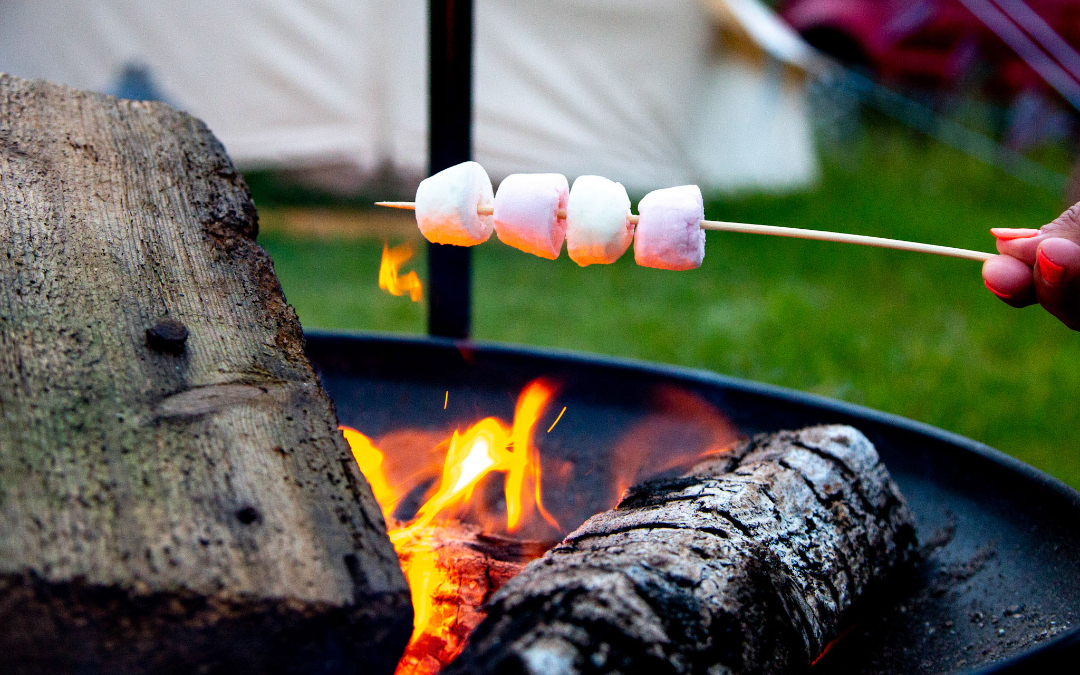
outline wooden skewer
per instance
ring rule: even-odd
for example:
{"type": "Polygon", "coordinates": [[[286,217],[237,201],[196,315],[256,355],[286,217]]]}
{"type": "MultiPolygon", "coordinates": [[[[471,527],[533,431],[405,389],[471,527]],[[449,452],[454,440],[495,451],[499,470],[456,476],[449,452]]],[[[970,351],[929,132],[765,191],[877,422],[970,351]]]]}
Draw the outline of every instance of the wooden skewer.
{"type": "MultiPolygon", "coordinates": [[[[393,201],[380,201],[375,203],[376,206],[380,206],[398,209],[409,210],[415,211],[415,202],[393,201]]],[[[478,215],[485,215],[479,212],[484,208],[481,205],[478,209],[478,215]]]]}
{"type": "MultiPolygon", "coordinates": [[[[924,253],[983,262],[993,257],[992,253],[879,237],[797,228],[718,221],[702,220],[700,226],[704,230],[757,234],[852,244],[924,253]]],[[[411,202],[376,202],[376,205],[400,209],[415,210],[415,204],[411,202]]],[[[494,206],[487,204],[480,204],[477,209],[478,215],[485,216],[492,215],[494,206]]],[[[638,215],[630,214],[627,220],[636,225],[639,219],[638,215]]],[[[565,219],[566,215],[565,209],[559,209],[558,219],[565,219]]]]}
{"type": "Polygon", "coordinates": [[[702,229],[720,231],[759,234],[844,243],[924,253],[983,262],[995,256],[992,253],[879,237],[786,227],[703,220],[700,225],[702,229]]]}

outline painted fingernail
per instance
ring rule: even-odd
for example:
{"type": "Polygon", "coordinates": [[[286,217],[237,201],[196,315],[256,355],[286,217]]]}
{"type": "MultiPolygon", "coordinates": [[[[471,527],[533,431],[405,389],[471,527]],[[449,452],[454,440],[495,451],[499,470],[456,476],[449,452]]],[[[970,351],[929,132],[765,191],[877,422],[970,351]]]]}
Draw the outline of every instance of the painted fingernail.
{"type": "Polygon", "coordinates": [[[987,289],[991,291],[995,295],[1000,298],[1004,300],[1008,300],[1012,299],[1012,296],[1007,294],[1002,293],[992,287],[988,282],[984,280],[984,284],[986,285],[987,289]]]}
{"type": "Polygon", "coordinates": [[[1048,259],[1044,252],[1040,249],[1037,255],[1039,270],[1042,277],[1048,284],[1055,285],[1061,283],[1064,279],[1066,275],[1066,269],[1062,266],[1054,263],[1048,259]]]}
{"type": "Polygon", "coordinates": [[[1027,228],[992,228],[991,233],[997,238],[1003,240],[1008,240],[1030,238],[1040,235],[1040,230],[1027,228]]]}

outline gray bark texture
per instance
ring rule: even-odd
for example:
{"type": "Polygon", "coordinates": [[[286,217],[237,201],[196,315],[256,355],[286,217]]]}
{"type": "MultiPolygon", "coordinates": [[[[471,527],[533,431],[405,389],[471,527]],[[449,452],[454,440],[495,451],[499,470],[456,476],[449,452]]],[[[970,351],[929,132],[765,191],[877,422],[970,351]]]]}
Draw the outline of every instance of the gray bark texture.
{"type": "Polygon", "coordinates": [[[157,673],[392,672],[412,629],[409,592],[370,489],[351,458],[331,405],[303,351],[303,337],[295,312],[286,303],[267,254],[256,244],[257,216],[247,188],[219,143],[202,122],[160,103],[134,102],[0,74],[0,670],[6,673],[94,672],[157,673]]]}
{"type": "Polygon", "coordinates": [[[534,561],[495,594],[464,652],[443,673],[524,673],[552,675],[587,673],[710,674],[770,674],[802,672],[837,634],[846,613],[866,588],[914,555],[915,535],[911,513],[870,442],[858,430],[843,426],[824,426],[755,437],[679,478],[648,482],[629,490],[617,508],[591,518],[541,559],[534,561]]]}

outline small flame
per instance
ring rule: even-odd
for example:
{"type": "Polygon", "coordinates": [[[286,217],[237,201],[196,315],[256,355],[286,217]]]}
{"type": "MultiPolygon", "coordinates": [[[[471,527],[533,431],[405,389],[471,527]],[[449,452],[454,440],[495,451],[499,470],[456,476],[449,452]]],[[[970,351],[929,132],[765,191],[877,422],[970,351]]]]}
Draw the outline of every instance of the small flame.
{"type": "Polygon", "coordinates": [[[361,471],[367,479],[385,518],[389,520],[398,499],[396,492],[391,486],[383,470],[384,454],[376,448],[368,437],[356,430],[342,425],[341,430],[352,451],[353,456],[361,471]]]}
{"type": "Polygon", "coordinates": [[[403,569],[409,587],[414,613],[414,628],[410,641],[411,645],[427,632],[439,634],[439,630],[428,630],[434,615],[434,596],[439,585],[447,580],[448,575],[446,569],[440,569],[438,562],[438,554],[428,542],[416,546],[409,556],[407,561],[402,561],[403,569]]]}
{"type": "Polygon", "coordinates": [[[379,287],[396,296],[408,294],[413,302],[420,302],[422,298],[422,285],[418,275],[414,270],[399,278],[399,267],[413,256],[412,246],[407,243],[391,248],[386,243],[384,245],[379,273],[379,287]]]}
{"type": "Polygon", "coordinates": [[[544,507],[541,496],[541,483],[539,451],[530,441],[535,426],[554,392],[554,386],[543,380],[536,380],[528,385],[519,396],[515,411],[510,443],[516,451],[512,469],[506,474],[505,491],[507,510],[507,529],[512,532],[520,526],[525,505],[534,503],[544,520],[558,530],[562,529],[558,523],[544,507]],[[531,478],[534,485],[534,502],[523,501],[522,497],[524,483],[527,478],[531,478]]]}
{"type": "MultiPolygon", "coordinates": [[[[408,489],[408,485],[395,486],[388,476],[385,454],[366,436],[352,428],[341,427],[361,471],[367,479],[390,527],[389,536],[398,552],[410,589],[414,611],[413,642],[426,635],[445,638],[446,626],[432,626],[434,599],[440,584],[448,579],[447,571],[438,566],[438,552],[425,543],[423,532],[435,519],[453,509],[468,506],[475,490],[487,476],[494,472],[504,473],[504,492],[506,504],[506,530],[514,532],[529,518],[534,507],[541,517],[553,527],[562,530],[557,521],[544,507],[541,496],[541,474],[539,452],[532,442],[534,429],[556,389],[551,382],[541,379],[528,384],[518,398],[512,426],[494,417],[484,418],[463,431],[456,430],[447,441],[436,444],[434,450],[445,448],[445,458],[437,488],[424,502],[410,521],[397,527],[392,515],[408,489]],[[403,555],[407,543],[409,555],[403,555]]],[[[418,485],[425,472],[411,474],[406,481],[418,485]]]]}
{"type": "Polygon", "coordinates": [[[462,432],[455,431],[450,440],[438,489],[419,509],[409,525],[392,533],[391,538],[401,540],[410,536],[412,532],[428,526],[438,515],[455,506],[468,503],[478,483],[493,471],[505,473],[504,492],[506,503],[506,530],[512,533],[519,528],[526,513],[534,504],[545,521],[558,529],[562,529],[542,504],[540,461],[538,452],[531,440],[535,426],[554,392],[554,385],[543,380],[535,380],[521,392],[516,406],[513,425],[509,427],[499,419],[492,417],[483,419],[462,432]],[[532,481],[533,501],[527,498],[526,481],[532,481]]]}
{"type": "Polygon", "coordinates": [[[505,449],[509,442],[509,430],[497,418],[485,418],[462,433],[455,431],[450,442],[438,491],[421,506],[409,527],[398,531],[398,537],[406,537],[413,530],[425,527],[443,510],[457,503],[468,501],[477,483],[491,471],[501,470],[510,473],[510,464],[513,459],[505,449]]]}

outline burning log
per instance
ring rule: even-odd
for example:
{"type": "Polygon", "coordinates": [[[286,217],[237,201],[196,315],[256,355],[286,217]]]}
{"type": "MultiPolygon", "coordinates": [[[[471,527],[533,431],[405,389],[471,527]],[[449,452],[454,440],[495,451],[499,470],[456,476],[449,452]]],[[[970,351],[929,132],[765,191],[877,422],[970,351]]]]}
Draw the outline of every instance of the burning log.
{"type": "Polygon", "coordinates": [[[449,521],[412,531],[408,539],[395,543],[399,558],[413,588],[416,617],[416,632],[398,666],[397,675],[435,675],[463,649],[469,635],[485,616],[482,607],[498,589],[522,570],[528,562],[541,556],[552,544],[483,534],[480,527],[460,522],[449,521]]]}
{"type": "Polygon", "coordinates": [[[631,489],[616,509],[596,515],[497,592],[464,652],[443,673],[465,673],[788,673],[806,668],[836,635],[846,612],[865,589],[913,555],[915,536],[911,513],[870,442],[854,428],[826,426],[754,437],[725,456],[709,460],[682,478],[651,481],[631,489]]]}
{"type": "Polygon", "coordinates": [[[544,508],[541,497],[539,452],[532,442],[533,429],[558,386],[541,378],[528,384],[519,396],[512,425],[490,416],[438,442],[429,434],[408,431],[383,437],[378,444],[356,429],[341,427],[357,463],[369,481],[391,528],[389,534],[409,583],[414,611],[414,628],[411,642],[398,667],[397,675],[424,675],[438,672],[459,653],[471,631],[483,618],[482,606],[496,589],[521,570],[525,562],[539,557],[552,545],[486,533],[482,528],[447,517],[447,513],[471,514],[494,526],[481,483],[493,473],[503,473],[507,533],[516,532],[526,520],[538,520],[558,529],[557,521],[544,508]],[[400,523],[393,516],[402,498],[424,484],[431,468],[437,476],[441,466],[441,475],[413,516],[400,523]],[[431,459],[442,456],[434,465],[411,461],[426,456],[431,459]]]}
{"type": "Polygon", "coordinates": [[[267,255],[255,242],[257,219],[247,188],[219,143],[200,121],[161,104],[126,101],[0,74],[0,611],[0,650],[5,672],[391,672],[410,634],[409,592],[370,489],[350,457],[331,405],[303,352],[303,337],[294,311],[286,304],[267,255]]]}

